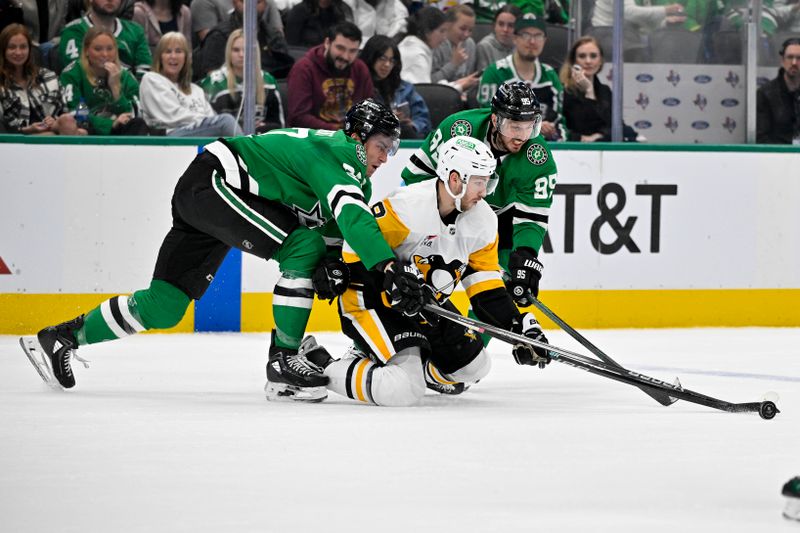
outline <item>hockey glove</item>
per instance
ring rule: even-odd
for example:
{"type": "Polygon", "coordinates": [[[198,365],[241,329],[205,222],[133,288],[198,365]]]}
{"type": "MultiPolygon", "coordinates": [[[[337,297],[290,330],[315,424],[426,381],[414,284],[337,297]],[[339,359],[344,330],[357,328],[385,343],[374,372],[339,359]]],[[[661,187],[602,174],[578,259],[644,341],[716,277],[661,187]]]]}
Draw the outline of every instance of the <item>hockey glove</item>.
{"type": "Polygon", "coordinates": [[[430,301],[431,291],[426,289],[424,279],[420,272],[414,264],[401,265],[393,262],[385,271],[384,286],[391,307],[408,316],[414,316],[419,314],[425,304],[430,301]]]}
{"type": "Polygon", "coordinates": [[[348,266],[339,258],[327,258],[322,260],[316,269],[312,277],[312,285],[319,298],[331,301],[338,296],[344,293],[349,284],[350,278],[350,274],[348,266]]]}
{"type": "MultiPolygon", "coordinates": [[[[537,365],[543,369],[551,360],[548,350],[530,345],[524,344],[518,344],[513,347],[512,351],[515,361],[521,365],[537,365]]],[[[546,343],[548,342],[539,324],[536,320],[532,313],[524,313],[514,320],[511,328],[515,333],[519,333],[536,341],[546,343]]]]}
{"type": "Polygon", "coordinates": [[[543,265],[537,258],[536,253],[532,248],[522,247],[511,252],[508,263],[510,278],[507,285],[509,293],[514,301],[518,306],[525,307],[530,306],[533,302],[533,297],[538,297],[539,289],[539,282],[542,275],[543,265]]]}

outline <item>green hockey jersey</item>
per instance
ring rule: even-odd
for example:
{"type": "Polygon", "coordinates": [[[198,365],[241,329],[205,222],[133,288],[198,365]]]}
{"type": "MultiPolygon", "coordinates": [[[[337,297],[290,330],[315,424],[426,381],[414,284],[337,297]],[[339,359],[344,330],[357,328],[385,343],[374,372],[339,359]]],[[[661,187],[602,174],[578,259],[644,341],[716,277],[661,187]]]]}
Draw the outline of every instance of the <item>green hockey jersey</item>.
{"type": "Polygon", "coordinates": [[[345,240],[358,254],[368,269],[382,261],[394,258],[394,254],[384,239],[367,203],[371,193],[371,184],[366,174],[366,150],[362,144],[339,131],[317,130],[302,128],[274,129],[262,135],[229,138],[209,144],[204,148],[217,157],[224,169],[226,183],[236,189],[278,202],[290,208],[296,215],[300,224],[310,228],[318,228],[323,235],[336,235],[335,225],[345,240]]]}
{"type": "MultiPolygon", "coordinates": [[[[152,58],[143,28],[135,22],[117,18],[115,22],[115,28],[112,32],[117,42],[119,58],[120,62],[134,72],[139,79],[145,72],[150,70],[152,58]]],[[[59,59],[63,67],[79,59],[85,34],[93,25],[89,16],[84,16],[67,24],[62,31],[59,49],[59,59]]]]}
{"type": "MultiPolygon", "coordinates": [[[[550,150],[545,140],[539,136],[525,143],[518,153],[500,155],[497,170],[499,181],[496,189],[486,199],[498,216],[499,247],[503,250],[512,250],[522,246],[540,250],[547,230],[552,199],[557,177],[557,169],[550,150]]],[[[489,131],[491,110],[485,108],[459,112],[448,117],[434,130],[427,137],[420,148],[412,155],[402,174],[404,181],[408,184],[435,177],[438,157],[437,150],[442,143],[457,135],[468,135],[482,140],[491,148],[487,135],[489,131]]],[[[505,256],[500,261],[505,262],[505,256]]]]}
{"type": "Polygon", "coordinates": [[[77,108],[81,97],[86,103],[90,111],[89,120],[93,134],[104,135],[110,134],[115,117],[123,113],[131,113],[135,116],[138,112],[138,105],[139,85],[132,75],[127,69],[123,68],[120,77],[121,88],[119,98],[114,100],[111,90],[101,82],[92,86],[83,70],[79,61],[74,61],[60,74],[60,83],[63,89],[64,97],[67,101],[69,109],[73,111],[77,108]]]}
{"type": "Polygon", "coordinates": [[[531,80],[523,80],[517,72],[513,62],[514,53],[487,66],[481,78],[478,90],[477,98],[480,105],[486,107],[490,106],[492,98],[501,84],[511,81],[521,81],[529,85],[537,97],[542,109],[543,120],[551,122],[556,126],[557,136],[553,140],[567,140],[567,132],[563,112],[563,95],[564,91],[557,72],[550,66],[541,62],[537,59],[535,63],[535,73],[531,80]]]}

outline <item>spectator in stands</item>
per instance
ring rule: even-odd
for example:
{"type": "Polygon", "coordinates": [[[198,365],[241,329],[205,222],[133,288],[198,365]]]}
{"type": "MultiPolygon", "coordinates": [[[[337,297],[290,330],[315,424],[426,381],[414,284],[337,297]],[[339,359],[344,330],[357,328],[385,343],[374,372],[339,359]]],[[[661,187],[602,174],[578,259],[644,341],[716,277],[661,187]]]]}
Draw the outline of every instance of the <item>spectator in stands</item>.
{"type": "MultiPolygon", "coordinates": [[[[244,63],[244,30],[236,29],[229,37],[225,51],[225,64],[220,68],[211,72],[200,84],[204,90],[211,105],[217,113],[227,113],[239,118],[239,125],[243,125],[243,91],[244,63]]],[[[282,103],[276,85],[276,80],[271,74],[259,68],[256,78],[256,93],[255,126],[257,133],[263,133],[272,129],[285,127],[282,103]]],[[[260,64],[259,52],[256,48],[256,65],[260,64]]]]}
{"type": "Polygon", "coordinates": [[[492,97],[499,86],[508,81],[523,81],[531,87],[539,100],[542,110],[543,119],[541,133],[548,141],[566,140],[567,135],[562,113],[563,89],[557,73],[550,65],[540,62],[539,58],[546,43],[546,24],[542,19],[530,14],[526,14],[516,20],[514,37],[515,51],[510,55],[488,66],[482,76],[478,92],[478,103],[485,107],[490,105],[492,97]]]}
{"type": "Polygon", "coordinates": [[[514,26],[516,19],[522,15],[520,9],[512,4],[506,4],[494,14],[493,31],[482,39],[476,46],[476,68],[480,71],[484,70],[487,66],[513,53],[514,49],[514,26]]]}
{"type": "MultiPolygon", "coordinates": [[[[683,24],[686,20],[684,6],[677,2],[670,3],[662,2],[666,5],[641,5],[640,0],[624,0],[624,17],[625,21],[624,44],[624,49],[640,47],[645,44],[647,35],[657,28],[663,27],[668,24],[683,24]]],[[[613,26],[614,10],[614,0],[596,0],[594,7],[591,25],[595,27],[609,27],[613,26]]]]}
{"type": "Polygon", "coordinates": [[[302,2],[292,7],[287,16],[286,25],[286,33],[289,44],[295,46],[317,46],[325,40],[330,28],[343,21],[354,21],[354,16],[350,7],[341,0],[303,0],[302,2]]]}
{"type": "Polygon", "coordinates": [[[476,46],[474,40],[470,37],[476,21],[475,14],[471,7],[461,4],[448,9],[445,13],[447,25],[447,38],[437,47],[433,49],[433,57],[431,77],[432,82],[436,83],[441,81],[452,82],[463,91],[467,90],[477,85],[479,80],[475,67],[476,61],[476,46]]]}
{"type": "Polygon", "coordinates": [[[227,18],[229,12],[233,9],[232,0],[192,0],[190,5],[192,20],[192,29],[195,37],[192,41],[196,46],[202,44],[206,36],[214,27],[227,18]]]}
{"type": "Polygon", "coordinates": [[[141,25],[145,32],[151,55],[163,34],[173,31],[181,32],[191,43],[192,36],[191,23],[191,10],[180,0],[138,0],[134,6],[133,21],[141,25]]]}
{"type": "Polygon", "coordinates": [[[29,29],[20,24],[9,24],[0,33],[0,122],[6,132],[28,134],[55,134],[66,135],[87,134],[86,130],[78,130],[74,117],[68,111],[56,74],[50,70],[38,67],[31,57],[32,39],[29,29]]]}
{"type": "Polygon", "coordinates": [[[416,91],[413,84],[401,80],[400,75],[402,67],[402,61],[398,48],[390,37],[377,35],[369,39],[361,52],[360,57],[369,68],[375,89],[374,98],[378,101],[392,108],[400,121],[401,127],[401,138],[412,139],[420,139],[425,137],[431,129],[431,121],[429,112],[426,102],[416,91]]]}
{"type": "Polygon", "coordinates": [[[232,115],[224,113],[218,115],[208,102],[202,89],[191,82],[191,56],[188,40],[179,32],[170,32],[162,36],[156,49],[152,72],[146,73],[142,80],[140,94],[143,116],[150,127],[166,130],[166,135],[176,137],[225,137],[243,134],[232,115]]]}
{"type": "Polygon", "coordinates": [[[757,143],[770,144],[791,144],[800,145],[800,37],[793,37],[784,41],[781,47],[780,54],[782,59],[780,68],[777,77],[763,85],[757,92],[757,143]]]}
{"type": "Polygon", "coordinates": [[[288,78],[288,122],[291,127],[306,127],[318,129],[338,130],[343,128],[345,112],[353,105],[373,95],[373,84],[368,67],[357,57],[361,40],[361,32],[353,23],[345,21],[337,24],[330,29],[329,35],[322,44],[310,49],[293,67],[288,78]]]}
{"type": "Polygon", "coordinates": [[[401,77],[405,82],[414,83],[432,83],[433,51],[447,39],[447,25],[444,13],[435,7],[424,7],[409,17],[408,33],[400,42],[398,46],[401,56],[405,59],[401,73],[401,77]]]}
{"type": "Polygon", "coordinates": [[[97,27],[106,31],[115,36],[121,64],[127,68],[139,78],[149,69],[152,59],[143,28],[136,23],[125,19],[117,18],[116,14],[120,7],[121,0],[90,0],[90,8],[86,15],[67,24],[62,33],[59,48],[59,59],[63,68],[80,57],[82,43],[85,35],[90,28],[97,27]]]}
{"type": "MultiPolygon", "coordinates": [[[[283,31],[283,27],[279,12],[271,0],[256,0],[256,11],[258,16],[257,33],[257,39],[260,47],[261,67],[277,77],[285,78],[294,62],[292,58],[288,53],[288,47],[283,31]]],[[[193,73],[194,79],[201,79],[213,70],[222,66],[225,60],[224,55],[228,39],[232,32],[243,27],[244,17],[244,0],[233,0],[233,9],[223,21],[216,26],[207,34],[197,58],[193,73]]]]}
{"type": "MultiPolygon", "coordinates": [[[[69,22],[82,17],[87,13],[88,4],[87,0],[63,0],[67,5],[67,10],[66,21],[69,22]]],[[[123,19],[129,20],[133,19],[135,0],[121,0],[120,6],[117,12],[117,16],[123,19]]]]}
{"type": "Polygon", "coordinates": [[[111,32],[97,26],[88,29],[83,38],[79,59],[73,62],[61,72],[60,80],[71,110],[77,110],[82,100],[89,109],[88,130],[90,134],[101,135],[141,135],[148,134],[149,130],[141,118],[137,117],[139,85],[131,73],[120,64],[116,40],[111,32]]]}
{"type": "Polygon", "coordinates": [[[46,55],[52,47],[57,45],[58,37],[65,26],[67,6],[64,0],[48,0],[44,2],[40,0],[22,0],[21,4],[23,12],[24,23],[31,31],[32,40],[35,46],[39,47],[41,54],[46,55]]]}
{"type": "Polygon", "coordinates": [[[393,37],[406,31],[407,26],[408,10],[401,0],[344,0],[353,13],[354,18],[353,22],[357,25],[362,32],[362,38],[367,40],[374,35],[381,35],[393,37]]]}
{"type": "MultiPolygon", "coordinates": [[[[608,86],[600,82],[599,73],[603,67],[604,59],[599,43],[594,37],[586,36],[579,39],[573,44],[561,69],[560,78],[564,88],[564,102],[563,107],[566,126],[569,132],[568,140],[584,142],[611,141],[612,113],[612,93],[608,86]]],[[[623,125],[623,137],[625,141],[636,141],[637,133],[629,126],[623,125]]]]}
{"type": "Polygon", "coordinates": [[[800,1],[796,0],[775,0],[774,6],[779,18],[779,31],[786,31],[800,34],[800,1]]]}

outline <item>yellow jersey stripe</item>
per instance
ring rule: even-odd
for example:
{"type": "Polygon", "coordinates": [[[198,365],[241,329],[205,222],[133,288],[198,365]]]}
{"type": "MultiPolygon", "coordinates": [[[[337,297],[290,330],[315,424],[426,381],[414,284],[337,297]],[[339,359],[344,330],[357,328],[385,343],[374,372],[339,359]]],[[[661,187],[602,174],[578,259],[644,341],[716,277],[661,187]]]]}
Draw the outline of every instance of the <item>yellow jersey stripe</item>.
{"type": "Polygon", "coordinates": [[[471,298],[480,293],[486,291],[499,288],[504,288],[505,286],[501,279],[491,279],[490,280],[482,281],[471,285],[465,288],[468,298],[471,298]]]}

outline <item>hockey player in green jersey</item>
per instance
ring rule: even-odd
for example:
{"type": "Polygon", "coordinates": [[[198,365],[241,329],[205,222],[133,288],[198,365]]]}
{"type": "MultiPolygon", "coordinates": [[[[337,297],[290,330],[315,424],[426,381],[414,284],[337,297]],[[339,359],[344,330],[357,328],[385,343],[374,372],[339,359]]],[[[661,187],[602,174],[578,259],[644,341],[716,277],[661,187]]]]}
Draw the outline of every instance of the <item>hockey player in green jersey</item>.
{"type": "Polygon", "coordinates": [[[553,192],[556,184],[557,168],[546,142],[540,135],[542,116],[536,96],[530,87],[522,82],[509,82],[501,85],[492,99],[491,109],[467,110],[451,115],[429,134],[422,146],[412,156],[402,175],[406,183],[414,183],[436,177],[439,147],[450,138],[459,135],[468,135],[481,139],[498,159],[496,186],[486,199],[498,217],[499,251],[500,263],[509,277],[507,285],[515,302],[522,307],[532,305],[531,295],[537,296],[543,267],[538,257],[547,229],[553,192]]]}
{"type": "Polygon", "coordinates": [[[70,388],[76,384],[69,360],[79,346],[120,338],[145,330],[174,327],[184,315],[191,300],[201,298],[228,251],[233,247],[265,259],[277,260],[282,274],[274,289],[273,308],[275,323],[267,367],[266,398],[320,401],[326,397],[326,376],[297,354],[311,310],[315,290],[323,297],[335,297],[346,289],[348,275],[341,261],[325,260],[326,243],[317,228],[335,224],[370,269],[379,265],[387,280],[398,292],[398,304],[422,305],[422,287],[393,270],[394,253],[383,238],[367,204],[371,191],[369,177],[398,148],[399,122],[389,109],[368,99],[348,110],[344,130],[276,129],[262,135],[222,139],[207,145],[179,179],[172,200],[173,226],[161,245],[150,288],[110,299],[84,316],[40,331],[37,335],[19,340],[41,377],[54,388],[70,388]]]}
{"type": "Polygon", "coordinates": [[[62,68],[79,59],[84,37],[89,28],[97,26],[111,32],[116,39],[119,53],[119,59],[139,80],[145,71],[149,71],[152,61],[152,57],[143,28],[138,24],[132,21],[116,17],[122,0],[91,0],[89,10],[86,15],[67,24],[62,31],[59,47],[59,60],[62,68]]]}

